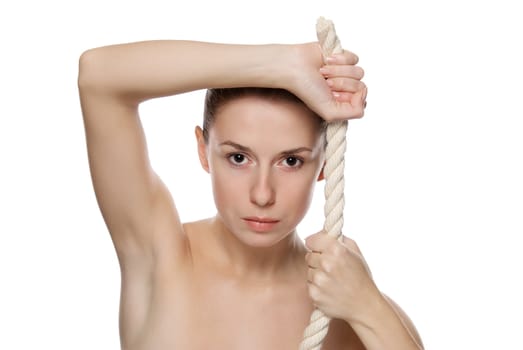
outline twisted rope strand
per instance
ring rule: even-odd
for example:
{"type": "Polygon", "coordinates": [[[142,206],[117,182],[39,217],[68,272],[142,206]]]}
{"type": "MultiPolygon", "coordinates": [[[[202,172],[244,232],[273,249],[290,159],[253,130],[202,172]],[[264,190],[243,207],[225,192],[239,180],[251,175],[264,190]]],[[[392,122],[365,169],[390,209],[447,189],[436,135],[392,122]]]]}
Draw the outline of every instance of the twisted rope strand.
{"type": "MultiPolygon", "coordinates": [[[[330,235],[340,239],[343,225],[344,193],[344,171],[345,165],[344,156],[346,148],[346,134],[348,125],[347,121],[328,123],[326,134],[327,138],[326,155],[326,162],[324,170],[325,178],[325,201],[324,211],[325,217],[324,230],[330,235]]],[[[323,342],[328,332],[330,318],[324,314],[321,310],[315,309],[311,315],[310,322],[304,332],[304,337],[299,348],[301,350],[320,350],[323,342]]],[[[332,21],[320,17],[317,22],[316,29],[318,40],[321,46],[324,59],[330,55],[343,52],[340,42],[336,34],[332,21]]]]}

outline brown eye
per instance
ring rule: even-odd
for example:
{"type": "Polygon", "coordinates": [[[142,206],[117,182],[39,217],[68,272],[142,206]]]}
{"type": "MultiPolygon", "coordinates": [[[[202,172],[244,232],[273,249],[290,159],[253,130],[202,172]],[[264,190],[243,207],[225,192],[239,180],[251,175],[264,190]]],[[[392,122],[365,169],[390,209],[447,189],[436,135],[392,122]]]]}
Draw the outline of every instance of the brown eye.
{"type": "Polygon", "coordinates": [[[282,163],[284,166],[294,168],[301,166],[303,162],[301,159],[296,157],[291,156],[286,158],[285,158],[282,163]]]}
{"type": "Polygon", "coordinates": [[[242,154],[236,153],[237,154],[232,154],[228,156],[229,161],[234,165],[244,165],[247,161],[247,160],[246,156],[242,154]]]}
{"type": "Polygon", "coordinates": [[[293,157],[288,157],[286,160],[287,165],[291,166],[295,166],[298,162],[298,159],[293,157]]]}

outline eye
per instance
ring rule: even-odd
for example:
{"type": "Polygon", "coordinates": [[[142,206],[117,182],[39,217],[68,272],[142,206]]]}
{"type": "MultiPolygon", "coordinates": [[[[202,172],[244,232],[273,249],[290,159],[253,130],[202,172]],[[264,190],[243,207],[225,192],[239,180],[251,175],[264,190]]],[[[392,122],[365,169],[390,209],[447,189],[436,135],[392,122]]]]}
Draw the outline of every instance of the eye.
{"type": "Polygon", "coordinates": [[[238,166],[247,164],[248,160],[246,156],[240,153],[234,153],[236,154],[231,154],[227,156],[228,160],[234,165],[238,166]]]}
{"type": "Polygon", "coordinates": [[[287,157],[282,161],[282,163],[283,165],[287,167],[294,168],[298,168],[303,164],[303,160],[297,157],[291,156],[287,157]]]}

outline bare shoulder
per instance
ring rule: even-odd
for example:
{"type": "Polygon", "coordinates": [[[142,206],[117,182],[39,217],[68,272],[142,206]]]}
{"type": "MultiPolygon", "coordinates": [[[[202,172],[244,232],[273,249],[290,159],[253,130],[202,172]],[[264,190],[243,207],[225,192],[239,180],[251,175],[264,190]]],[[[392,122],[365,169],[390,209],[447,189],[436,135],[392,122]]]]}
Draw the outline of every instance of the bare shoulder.
{"type": "Polygon", "coordinates": [[[383,296],[392,307],[403,323],[419,345],[423,346],[423,341],[422,343],[421,337],[417,329],[414,324],[414,323],[404,310],[391,298],[382,292],[383,296]]]}

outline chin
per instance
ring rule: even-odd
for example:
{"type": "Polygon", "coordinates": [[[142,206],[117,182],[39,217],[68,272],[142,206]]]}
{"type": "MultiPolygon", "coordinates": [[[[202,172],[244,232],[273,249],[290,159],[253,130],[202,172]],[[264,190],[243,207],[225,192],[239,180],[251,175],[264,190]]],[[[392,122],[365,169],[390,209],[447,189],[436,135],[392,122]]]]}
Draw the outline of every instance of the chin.
{"type": "Polygon", "coordinates": [[[236,237],[244,244],[250,247],[255,248],[271,248],[275,246],[290,235],[290,232],[286,234],[279,232],[265,232],[261,233],[248,230],[244,230],[239,233],[236,237]]]}

